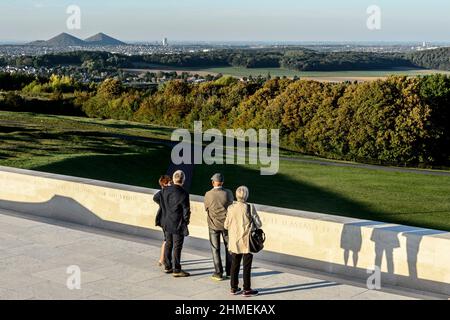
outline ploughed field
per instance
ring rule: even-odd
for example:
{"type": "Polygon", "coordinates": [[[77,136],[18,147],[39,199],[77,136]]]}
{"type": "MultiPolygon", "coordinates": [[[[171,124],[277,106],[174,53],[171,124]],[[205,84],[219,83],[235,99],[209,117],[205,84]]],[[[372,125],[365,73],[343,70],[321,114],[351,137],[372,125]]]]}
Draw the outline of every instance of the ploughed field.
{"type": "MultiPolygon", "coordinates": [[[[297,159],[307,159],[312,162],[281,160],[279,173],[273,176],[261,176],[259,167],[252,165],[195,165],[191,193],[203,195],[210,187],[210,176],[217,171],[225,175],[227,188],[233,189],[242,184],[249,186],[251,202],[276,206],[411,225],[450,231],[450,175],[433,175],[410,172],[399,172],[361,168],[324,165],[318,159],[296,155],[297,159]]],[[[96,179],[145,187],[158,188],[157,178],[166,172],[170,162],[170,135],[173,129],[123,121],[106,120],[12,112],[0,112],[0,165],[96,179]]]]}

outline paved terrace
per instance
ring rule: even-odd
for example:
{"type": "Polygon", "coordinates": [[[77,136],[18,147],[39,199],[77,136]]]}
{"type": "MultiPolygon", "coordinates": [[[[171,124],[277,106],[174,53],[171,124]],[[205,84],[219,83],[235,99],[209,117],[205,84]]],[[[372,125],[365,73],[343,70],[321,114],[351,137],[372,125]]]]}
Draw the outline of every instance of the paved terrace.
{"type": "MultiPolygon", "coordinates": [[[[247,299],[239,296],[235,297],[228,294],[229,281],[215,282],[209,278],[214,269],[209,253],[185,249],[182,256],[184,269],[192,273],[192,277],[176,279],[163,273],[156,263],[159,256],[159,241],[131,237],[63,222],[26,216],[16,213],[0,210],[0,299],[172,299],[247,299]],[[82,270],[80,290],[69,290],[66,285],[68,275],[66,271],[69,265],[78,265],[82,270]]],[[[264,263],[256,259],[253,272],[253,287],[260,290],[261,295],[252,299],[396,299],[432,298],[417,292],[399,291],[391,288],[378,291],[368,290],[363,283],[356,283],[346,280],[332,278],[326,275],[264,263]]]]}

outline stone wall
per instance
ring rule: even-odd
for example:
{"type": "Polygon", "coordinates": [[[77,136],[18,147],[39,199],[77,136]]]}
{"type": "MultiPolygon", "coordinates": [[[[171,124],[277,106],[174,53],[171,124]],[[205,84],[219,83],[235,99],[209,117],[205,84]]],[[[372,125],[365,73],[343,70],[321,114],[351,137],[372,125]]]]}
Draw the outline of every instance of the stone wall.
{"type": "MultiPolygon", "coordinates": [[[[258,254],[258,258],[283,264],[308,268],[321,271],[363,279],[369,278],[368,269],[373,270],[375,265],[381,266],[381,285],[395,285],[450,295],[450,233],[446,232],[308,212],[256,205],[262,221],[267,240],[264,252],[258,254]]],[[[152,200],[155,190],[111,183],[24,170],[0,167],[0,208],[11,210],[31,215],[46,217],[145,237],[162,238],[159,228],[155,227],[154,223],[157,206],[152,200]]],[[[198,248],[208,249],[208,234],[205,214],[201,196],[191,196],[192,213],[189,238],[186,244],[198,248]]]]}

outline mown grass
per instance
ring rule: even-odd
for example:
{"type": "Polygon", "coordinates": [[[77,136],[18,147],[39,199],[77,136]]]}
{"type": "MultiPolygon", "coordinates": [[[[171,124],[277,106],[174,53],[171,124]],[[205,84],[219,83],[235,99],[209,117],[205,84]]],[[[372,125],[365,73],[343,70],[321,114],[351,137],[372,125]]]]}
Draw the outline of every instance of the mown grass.
{"type": "Polygon", "coordinates": [[[36,170],[136,185],[142,185],[156,188],[159,175],[167,170],[167,164],[170,159],[170,148],[163,143],[154,143],[145,141],[145,137],[150,136],[155,138],[166,137],[164,128],[138,125],[116,121],[104,121],[72,117],[41,115],[22,113],[0,112],[0,165],[36,170]],[[133,134],[134,140],[124,139],[133,134]],[[137,138],[143,136],[143,141],[137,138]]]}
{"type": "MultiPolygon", "coordinates": [[[[231,165],[195,165],[194,178],[191,188],[192,194],[202,194],[210,188],[210,176],[217,171],[224,173],[227,187],[234,190],[238,185],[247,185],[250,189],[250,202],[304,210],[390,222],[450,231],[450,177],[347,167],[340,167],[281,160],[279,173],[274,176],[260,176],[259,167],[231,165]]],[[[170,158],[170,147],[163,141],[170,137],[171,129],[122,121],[109,121],[73,117],[38,115],[27,113],[0,112],[0,165],[64,174],[146,187],[157,188],[157,178],[167,170],[170,158]],[[162,139],[155,142],[145,138],[162,139]]]]}
{"type": "MultiPolygon", "coordinates": [[[[260,76],[264,77],[269,74],[273,77],[283,77],[285,76],[291,78],[296,76],[301,78],[302,77],[322,79],[331,78],[370,78],[387,77],[393,75],[413,76],[440,73],[449,74],[449,72],[437,70],[409,69],[377,70],[367,70],[335,71],[298,71],[280,68],[256,68],[234,67],[214,67],[210,68],[201,68],[197,69],[193,68],[185,68],[194,73],[197,71],[207,73],[229,75],[235,77],[250,77],[248,76],[256,77],[260,76]]],[[[177,69],[183,70],[181,67],[177,69]]]]}

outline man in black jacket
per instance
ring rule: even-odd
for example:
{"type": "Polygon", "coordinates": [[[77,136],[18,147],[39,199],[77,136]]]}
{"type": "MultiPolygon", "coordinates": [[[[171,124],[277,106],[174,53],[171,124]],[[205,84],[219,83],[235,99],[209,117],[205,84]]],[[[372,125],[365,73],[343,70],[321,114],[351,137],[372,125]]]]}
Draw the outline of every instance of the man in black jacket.
{"type": "Polygon", "coordinates": [[[181,253],[184,241],[184,237],[189,235],[188,228],[191,213],[190,208],[189,194],[183,187],[185,179],[185,175],[183,171],[179,170],[173,174],[173,185],[165,188],[159,192],[154,197],[154,201],[158,203],[162,209],[161,224],[165,233],[166,242],[164,256],[165,273],[173,273],[173,277],[186,277],[191,275],[181,269],[181,253]],[[172,262],[173,255],[173,264],[172,262]]]}

